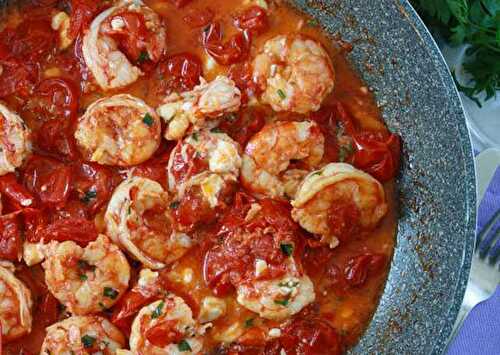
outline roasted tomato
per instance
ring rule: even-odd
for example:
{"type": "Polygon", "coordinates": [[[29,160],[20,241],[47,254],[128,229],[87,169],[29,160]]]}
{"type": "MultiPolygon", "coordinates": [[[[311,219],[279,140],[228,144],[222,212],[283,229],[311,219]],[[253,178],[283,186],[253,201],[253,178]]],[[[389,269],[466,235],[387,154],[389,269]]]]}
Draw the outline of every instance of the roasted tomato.
{"type": "MultiPolygon", "coordinates": [[[[16,176],[12,173],[5,175],[0,177],[0,192],[4,200],[8,204],[3,208],[7,207],[7,210],[14,211],[22,209],[28,207],[33,207],[35,203],[35,199],[33,195],[21,184],[17,181],[16,176]]],[[[5,209],[1,212],[5,214],[5,209]]]]}
{"type": "Polygon", "coordinates": [[[79,155],[79,154],[74,137],[74,127],[70,121],[50,120],[43,123],[36,133],[36,142],[37,148],[66,161],[71,161],[76,159],[79,155]]]}
{"type": "Polygon", "coordinates": [[[71,186],[71,168],[56,160],[38,155],[34,155],[28,161],[23,173],[23,180],[26,188],[38,197],[42,204],[52,207],[62,207],[66,202],[70,192],[71,186]]]}
{"type": "Polygon", "coordinates": [[[80,32],[81,33],[90,26],[90,24],[95,15],[99,12],[99,2],[94,1],[90,0],[71,0],[71,10],[70,25],[69,34],[72,38],[76,38],[80,32]]]}
{"type": "Polygon", "coordinates": [[[22,233],[20,224],[19,215],[16,213],[11,213],[11,214],[0,216],[0,259],[3,259],[13,261],[18,261],[21,251],[22,246],[21,233],[22,233]]]}
{"type": "Polygon", "coordinates": [[[178,8],[180,8],[186,5],[192,1],[193,0],[169,0],[170,2],[178,8]]]}
{"type": "Polygon", "coordinates": [[[401,149],[401,142],[400,137],[396,134],[390,134],[379,132],[364,132],[354,136],[354,140],[356,151],[354,155],[354,165],[359,168],[367,172],[379,180],[383,182],[387,181],[395,177],[399,169],[401,149]]]}
{"type": "Polygon", "coordinates": [[[378,273],[384,268],[387,262],[387,257],[382,254],[376,254],[370,253],[357,256],[350,259],[344,269],[345,278],[349,285],[353,287],[359,287],[365,284],[369,275],[378,273]]]}
{"type": "Polygon", "coordinates": [[[251,64],[247,62],[242,63],[234,64],[230,67],[228,74],[229,78],[233,80],[242,93],[242,101],[245,105],[251,97],[255,97],[259,91],[259,87],[253,79],[252,76],[253,74],[251,64]]]}
{"type": "Polygon", "coordinates": [[[262,7],[258,6],[251,6],[240,15],[235,18],[234,22],[235,26],[242,30],[248,30],[252,32],[252,34],[258,34],[262,33],[266,31],[268,27],[268,20],[266,12],[262,7]]]}
{"type": "Polygon", "coordinates": [[[176,327],[178,324],[177,320],[171,320],[165,319],[163,320],[147,330],[144,335],[146,339],[154,345],[161,348],[165,347],[169,344],[173,344],[178,343],[184,338],[184,334],[178,331],[176,327]]]}
{"type": "Polygon", "coordinates": [[[200,59],[196,55],[189,53],[180,53],[168,57],[158,65],[158,81],[155,81],[156,88],[155,90],[158,95],[167,95],[175,91],[190,91],[201,82],[199,80],[202,75],[202,64],[200,59]]]}
{"type": "Polygon", "coordinates": [[[185,23],[194,28],[202,27],[207,25],[211,22],[214,17],[215,13],[208,7],[203,9],[192,9],[185,15],[183,19],[185,23]]]}
{"type": "Polygon", "coordinates": [[[37,87],[33,96],[28,105],[38,116],[38,119],[48,120],[55,119],[72,119],[76,118],[78,107],[78,98],[79,94],[77,86],[69,80],[62,78],[52,78],[42,81],[37,87]]]}
{"type": "Polygon", "coordinates": [[[265,124],[265,114],[261,109],[254,107],[248,107],[237,113],[231,114],[224,116],[219,128],[240,144],[243,148],[249,140],[253,136],[263,128],[265,124]]]}
{"type": "Polygon", "coordinates": [[[158,298],[155,296],[145,295],[135,288],[133,288],[124,295],[113,308],[113,313],[111,319],[112,323],[121,329],[129,331],[130,326],[133,320],[134,315],[144,306],[152,302],[158,298]]]}
{"type": "Polygon", "coordinates": [[[350,200],[346,201],[340,200],[332,204],[328,213],[328,225],[330,228],[330,233],[338,238],[342,242],[346,242],[359,231],[360,210],[354,202],[350,200]]]}
{"type": "Polygon", "coordinates": [[[210,25],[203,31],[202,40],[206,52],[217,61],[220,65],[228,65],[240,62],[244,60],[248,57],[251,39],[250,36],[250,32],[247,30],[236,34],[226,42],[222,42],[223,38],[222,37],[221,27],[219,23],[215,22],[210,25]]]}

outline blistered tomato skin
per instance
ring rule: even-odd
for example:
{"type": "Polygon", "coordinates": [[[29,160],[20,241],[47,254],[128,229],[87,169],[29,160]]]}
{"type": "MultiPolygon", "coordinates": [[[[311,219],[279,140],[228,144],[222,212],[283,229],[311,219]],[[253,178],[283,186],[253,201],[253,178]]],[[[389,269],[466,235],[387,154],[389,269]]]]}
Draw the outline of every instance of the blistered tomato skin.
{"type": "Polygon", "coordinates": [[[248,57],[251,43],[251,33],[247,30],[236,34],[225,42],[223,41],[221,25],[217,22],[216,22],[209,25],[203,32],[202,39],[204,47],[207,53],[221,65],[229,65],[243,61],[248,57]]]}

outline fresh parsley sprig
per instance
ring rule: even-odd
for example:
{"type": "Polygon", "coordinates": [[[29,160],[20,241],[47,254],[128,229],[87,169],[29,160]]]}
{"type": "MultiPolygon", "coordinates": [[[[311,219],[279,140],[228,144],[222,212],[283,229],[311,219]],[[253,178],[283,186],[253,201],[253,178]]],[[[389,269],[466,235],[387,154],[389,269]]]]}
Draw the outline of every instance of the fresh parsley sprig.
{"type": "Polygon", "coordinates": [[[465,71],[472,76],[472,81],[463,86],[457,82],[459,90],[481,105],[478,96],[484,91],[486,95],[486,100],[492,99],[500,88],[500,0],[410,0],[424,20],[432,29],[440,32],[453,45],[468,44],[467,58],[463,66],[465,71]]]}

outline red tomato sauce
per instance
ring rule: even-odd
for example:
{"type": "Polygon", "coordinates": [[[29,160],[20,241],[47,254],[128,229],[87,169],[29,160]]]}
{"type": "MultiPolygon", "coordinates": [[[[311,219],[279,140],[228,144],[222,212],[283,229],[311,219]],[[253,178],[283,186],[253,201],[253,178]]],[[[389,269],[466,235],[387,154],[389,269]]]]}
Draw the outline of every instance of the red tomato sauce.
{"type": "MultiPolygon", "coordinates": [[[[21,115],[33,133],[34,153],[16,173],[0,177],[3,210],[0,219],[0,259],[16,261],[16,274],[31,290],[34,300],[32,332],[20,340],[0,345],[0,354],[38,354],[45,332],[45,327],[68,316],[45,286],[43,270],[40,266],[29,267],[17,262],[24,240],[73,240],[84,246],[104,231],[103,213],[114,189],[127,175],[124,169],[85,162],[75,143],[74,134],[76,120],[94,100],[117,93],[130,93],[156,108],[169,93],[190,90],[199,83],[200,74],[209,81],[221,74],[229,75],[241,90],[244,104],[260,90],[252,80],[251,59],[267,39],[283,33],[301,33],[321,42],[332,58],[336,76],[335,89],[318,111],[304,116],[282,113],[272,115],[280,119],[311,119],[318,123],[326,141],[324,163],[343,160],[369,173],[383,183],[390,211],[375,230],[361,234],[351,225],[339,226],[341,245],[333,250],[320,246],[290,218],[290,204],[269,200],[262,201],[265,217],[246,225],[244,218],[253,198],[240,189],[223,215],[207,210],[193,194],[175,208],[177,222],[195,228],[192,235],[199,244],[172,266],[162,271],[168,289],[180,295],[195,311],[204,297],[215,294],[227,301],[226,315],[214,321],[205,341],[205,349],[228,354],[280,354],[280,349],[287,349],[287,354],[339,354],[356,343],[371,319],[386,280],[393,251],[397,218],[394,178],[399,168],[400,138],[387,130],[370,91],[349,64],[345,48],[340,47],[309,19],[281,1],[274,1],[269,10],[241,1],[209,0],[145,0],[146,4],[159,14],[167,26],[167,55],[140,66],[146,74],[126,88],[104,93],[93,83],[82,57],[81,34],[97,14],[112,4],[86,0],[27,0],[11,6],[0,22],[0,99],[21,115]],[[276,322],[260,318],[236,302],[234,284],[245,278],[255,258],[262,258],[271,265],[269,273],[278,276],[281,255],[269,253],[284,243],[294,245],[293,253],[314,283],[316,300],[288,322],[280,339],[265,342],[265,330],[280,325],[276,322]],[[257,228],[272,226],[277,231],[269,245],[251,240],[238,240],[228,251],[217,246],[221,237],[257,228]],[[52,16],[62,10],[71,15],[69,34],[74,40],[68,48],[60,50],[58,33],[51,28],[52,16]],[[220,345],[229,327],[235,327],[239,335],[232,344],[223,349],[220,345]],[[191,270],[193,279],[187,284],[182,281],[185,270],[191,270]],[[207,65],[208,54],[214,59],[207,65]]],[[[243,146],[270,119],[270,107],[244,106],[239,112],[228,116],[219,128],[243,146]]],[[[143,41],[148,32],[138,14],[120,13],[126,28],[116,32],[109,26],[108,33],[119,42],[120,49],[133,61],[141,57],[143,41]]],[[[141,295],[131,283],[131,290],[108,313],[102,313],[128,335],[132,319],[141,307],[157,299],[159,295],[141,295]]],[[[167,188],[166,165],[175,142],[164,142],[152,158],[134,169],[134,174],[154,179],[167,188]]],[[[149,330],[146,336],[152,343],[164,345],[166,340],[180,337],[166,321],[149,330]]],[[[331,212],[331,223],[335,226],[339,215],[355,221],[359,213],[354,205],[337,205],[331,212]]],[[[181,179],[205,166],[194,158],[190,167],[180,159],[175,168],[176,178],[181,179]]],[[[131,261],[135,275],[139,265],[131,261]]]]}

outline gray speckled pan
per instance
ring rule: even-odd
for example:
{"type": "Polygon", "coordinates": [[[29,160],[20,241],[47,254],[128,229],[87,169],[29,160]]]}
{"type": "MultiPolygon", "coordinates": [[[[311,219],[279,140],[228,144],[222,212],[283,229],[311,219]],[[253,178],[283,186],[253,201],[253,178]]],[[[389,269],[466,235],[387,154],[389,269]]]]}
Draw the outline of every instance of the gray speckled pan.
{"type": "Polygon", "coordinates": [[[460,101],[451,77],[440,53],[432,38],[412,8],[405,0],[296,0],[297,6],[317,19],[330,34],[338,34],[356,45],[350,59],[369,86],[374,87],[378,103],[383,109],[383,115],[390,129],[399,133],[404,141],[404,160],[399,184],[400,204],[400,216],[396,249],[388,281],[378,309],[370,326],[358,345],[352,350],[352,354],[440,354],[444,351],[462,300],[469,272],[474,243],[475,211],[475,194],[474,171],[470,142],[460,101]]]}

